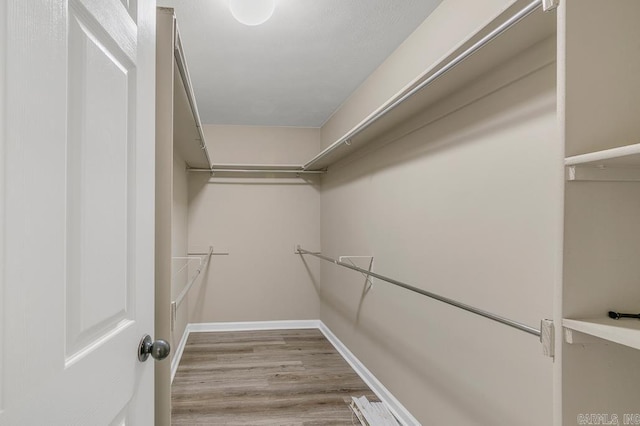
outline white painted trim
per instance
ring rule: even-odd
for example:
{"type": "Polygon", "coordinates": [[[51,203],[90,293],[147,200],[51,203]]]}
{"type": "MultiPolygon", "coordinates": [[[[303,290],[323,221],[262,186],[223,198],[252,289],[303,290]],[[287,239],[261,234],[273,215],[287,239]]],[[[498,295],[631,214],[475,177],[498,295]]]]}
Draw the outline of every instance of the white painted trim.
{"type": "Polygon", "coordinates": [[[378,397],[381,401],[385,403],[389,409],[399,422],[404,426],[409,426],[420,425],[420,423],[392,394],[338,338],[324,323],[320,321],[320,330],[342,356],[369,387],[378,397]]]}
{"type": "Polygon", "coordinates": [[[610,167],[588,166],[577,165],[575,166],[568,166],[565,173],[567,181],[590,181],[635,182],[640,181],[640,168],[636,167],[618,167],[614,166],[610,167]]]}
{"type": "Polygon", "coordinates": [[[172,381],[183,353],[188,336],[192,332],[218,332],[243,331],[298,329],[319,329],[327,339],[361,378],[388,408],[403,426],[415,426],[421,424],[391,393],[338,338],[321,320],[294,320],[292,321],[273,321],[239,322],[199,323],[192,323],[188,324],[175,354],[172,364],[171,379],[172,381]]]}
{"type": "MultiPolygon", "coordinates": [[[[4,231],[5,227],[5,176],[6,171],[5,166],[6,157],[5,152],[7,142],[6,137],[5,112],[6,104],[6,74],[7,54],[6,41],[8,37],[6,30],[7,22],[7,8],[6,1],[1,1],[0,4],[0,300],[5,300],[4,288],[5,284],[4,278],[5,274],[5,259],[4,255],[5,239],[4,231]]],[[[0,413],[2,413],[4,408],[4,389],[6,381],[4,371],[3,351],[0,351],[0,413]]],[[[3,315],[0,319],[0,342],[4,342],[4,325],[5,319],[3,315]]]]}
{"type": "Polygon", "coordinates": [[[178,366],[184,351],[189,334],[189,330],[188,325],[184,331],[181,339],[178,345],[175,349],[174,355],[171,362],[171,383],[173,383],[174,378],[177,371],[178,366]]]}
{"type": "Polygon", "coordinates": [[[268,330],[299,329],[319,329],[321,324],[320,320],[285,320],[283,321],[267,321],[245,322],[230,322],[208,323],[191,323],[187,325],[187,329],[191,332],[210,332],[233,331],[245,331],[268,330]]]}

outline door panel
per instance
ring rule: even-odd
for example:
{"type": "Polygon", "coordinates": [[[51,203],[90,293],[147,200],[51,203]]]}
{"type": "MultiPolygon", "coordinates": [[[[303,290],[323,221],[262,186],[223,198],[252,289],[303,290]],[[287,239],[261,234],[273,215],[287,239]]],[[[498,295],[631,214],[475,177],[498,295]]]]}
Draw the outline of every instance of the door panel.
{"type": "Polygon", "coordinates": [[[6,49],[0,50],[7,72],[2,79],[5,129],[0,169],[5,180],[0,199],[4,275],[0,284],[0,425],[153,424],[153,362],[141,363],[137,360],[137,346],[143,334],[153,334],[153,243],[154,187],[154,98],[155,2],[108,0],[7,0],[0,30],[6,37],[6,49]]]}
{"type": "Polygon", "coordinates": [[[134,157],[134,138],[130,138],[129,123],[135,123],[130,95],[135,95],[133,65],[125,55],[110,50],[79,16],[75,15],[72,8],[69,31],[69,80],[67,162],[67,320],[66,324],[67,356],[72,356],[132,320],[131,303],[135,288],[126,262],[134,241],[128,241],[129,229],[134,223],[134,210],[128,207],[129,193],[136,195],[128,158],[134,157]]]}

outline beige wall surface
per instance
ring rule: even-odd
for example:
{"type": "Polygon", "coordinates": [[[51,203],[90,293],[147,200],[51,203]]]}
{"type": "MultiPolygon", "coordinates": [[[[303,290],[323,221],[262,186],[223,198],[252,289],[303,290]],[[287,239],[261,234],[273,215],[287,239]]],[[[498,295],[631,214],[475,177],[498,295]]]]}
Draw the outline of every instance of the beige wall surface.
{"type": "MultiPolygon", "coordinates": [[[[365,152],[355,153],[330,169],[322,181],[321,214],[322,250],[327,256],[375,255],[373,271],[538,328],[540,319],[553,317],[553,287],[559,277],[562,230],[562,149],[557,131],[555,65],[547,60],[555,57],[555,41],[551,38],[503,67],[515,73],[502,88],[490,87],[491,75],[479,80],[475,86],[487,85],[487,95],[471,103],[463,90],[444,103],[453,113],[444,115],[442,104],[420,114],[424,123],[442,117],[389,143],[372,144],[365,152]]],[[[365,293],[362,275],[323,261],[321,265],[321,319],[423,424],[552,425],[553,407],[553,360],[543,356],[538,338],[374,279],[374,287],[365,293]]]]}
{"type": "MultiPolygon", "coordinates": [[[[248,176],[218,176],[211,178],[205,173],[189,175],[189,250],[204,251],[212,244],[216,252],[229,252],[230,256],[214,256],[203,278],[189,295],[190,322],[319,319],[319,265],[306,265],[294,251],[295,244],[302,244],[320,249],[320,204],[319,181],[292,177],[248,176]]],[[[204,129],[210,151],[216,163],[261,163],[300,164],[319,149],[319,129],[277,128],[205,125],[204,129]]]]}
{"type": "Polygon", "coordinates": [[[292,164],[299,165],[311,159],[319,150],[320,128],[280,127],[218,125],[206,125],[202,125],[209,145],[209,149],[213,154],[213,162],[217,164],[235,163],[266,164],[292,164]]]}

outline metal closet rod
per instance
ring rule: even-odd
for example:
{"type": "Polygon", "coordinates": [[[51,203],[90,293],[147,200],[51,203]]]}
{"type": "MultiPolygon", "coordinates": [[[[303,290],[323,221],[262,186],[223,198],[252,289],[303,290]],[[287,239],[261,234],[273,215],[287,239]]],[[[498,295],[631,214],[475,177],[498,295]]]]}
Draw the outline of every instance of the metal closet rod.
{"type": "Polygon", "coordinates": [[[527,333],[540,337],[542,332],[540,330],[521,323],[489,312],[457,301],[407,284],[403,282],[387,277],[329,257],[318,253],[309,251],[297,246],[297,252],[302,255],[311,255],[344,267],[387,282],[414,292],[481,316],[495,321],[527,333]]]}
{"type": "Polygon", "coordinates": [[[201,252],[189,252],[188,255],[197,256],[210,256],[208,255],[215,256],[227,256],[231,254],[228,252],[213,252],[209,253],[201,252]]]}
{"type": "Polygon", "coordinates": [[[525,7],[502,24],[493,30],[460,54],[442,66],[431,75],[412,89],[373,114],[331,145],[317,155],[303,166],[305,170],[309,169],[316,163],[322,160],[344,144],[351,145],[351,139],[359,134],[415,94],[431,84],[468,58],[526,17],[542,6],[542,0],[535,0],[525,7]]]}

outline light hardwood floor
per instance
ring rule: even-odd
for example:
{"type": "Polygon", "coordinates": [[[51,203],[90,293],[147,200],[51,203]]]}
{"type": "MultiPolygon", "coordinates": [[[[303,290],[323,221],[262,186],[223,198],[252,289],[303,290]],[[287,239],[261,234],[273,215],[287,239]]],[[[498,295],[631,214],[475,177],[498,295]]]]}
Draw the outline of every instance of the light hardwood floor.
{"type": "Polygon", "coordinates": [[[374,394],[326,339],[319,330],[280,330],[270,331],[191,333],[189,337],[172,385],[172,425],[346,425],[359,424],[348,407],[351,396],[367,396],[370,401],[379,401],[374,394]]]}

